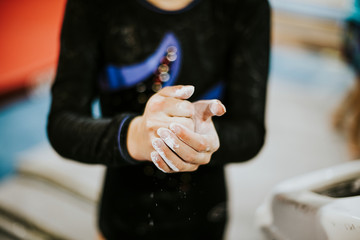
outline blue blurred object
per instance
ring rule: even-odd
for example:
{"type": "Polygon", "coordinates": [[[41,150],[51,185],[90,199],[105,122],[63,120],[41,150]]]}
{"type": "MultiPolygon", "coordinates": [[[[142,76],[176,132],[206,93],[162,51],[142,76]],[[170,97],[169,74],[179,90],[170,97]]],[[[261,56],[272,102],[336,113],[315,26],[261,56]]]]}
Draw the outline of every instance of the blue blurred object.
{"type": "Polygon", "coordinates": [[[350,14],[349,18],[350,19],[359,23],[360,23],[360,0],[354,0],[353,7],[351,12],[351,16],[350,14]]]}
{"type": "Polygon", "coordinates": [[[16,162],[16,157],[18,153],[38,144],[41,142],[46,141],[46,123],[47,113],[49,108],[50,98],[49,94],[43,94],[43,95],[32,97],[25,97],[14,102],[0,109],[0,178],[2,178],[12,173],[13,173],[16,162]]]}
{"type": "Polygon", "coordinates": [[[343,42],[343,54],[348,63],[354,68],[358,75],[360,74],[360,0],[354,0],[354,2],[352,10],[345,22],[343,42]]]}

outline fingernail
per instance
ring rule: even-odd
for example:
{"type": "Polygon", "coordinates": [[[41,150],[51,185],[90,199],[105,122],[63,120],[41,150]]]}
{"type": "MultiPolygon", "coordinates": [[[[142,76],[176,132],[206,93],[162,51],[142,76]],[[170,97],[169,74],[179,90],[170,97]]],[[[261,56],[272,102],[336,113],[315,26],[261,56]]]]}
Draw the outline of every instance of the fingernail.
{"type": "Polygon", "coordinates": [[[170,126],[169,126],[172,131],[176,134],[180,133],[181,129],[182,128],[178,125],[180,124],[172,123],[171,122],[170,126]]]}
{"type": "Polygon", "coordinates": [[[187,98],[191,97],[194,92],[195,88],[194,86],[184,86],[182,87],[175,92],[176,97],[183,98],[187,98]]]}
{"type": "Polygon", "coordinates": [[[214,115],[216,115],[218,111],[217,110],[218,106],[218,102],[215,100],[211,103],[210,110],[214,115]]]}
{"type": "Polygon", "coordinates": [[[215,115],[223,114],[224,113],[226,112],[226,108],[225,107],[220,101],[216,100],[214,100],[210,107],[210,111],[215,115]],[[219,114],[219,107],[221,107],[223,111],[223,113],[221,111],[219,114]]]}

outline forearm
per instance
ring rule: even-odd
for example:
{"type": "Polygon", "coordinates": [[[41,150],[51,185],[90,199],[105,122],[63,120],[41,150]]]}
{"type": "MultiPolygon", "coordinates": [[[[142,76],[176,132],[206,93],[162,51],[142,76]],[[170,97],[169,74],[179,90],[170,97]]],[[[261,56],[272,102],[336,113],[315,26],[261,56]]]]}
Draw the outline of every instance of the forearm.
{"type": "Polygon", "coordinates": [[[103,164],[109,166],[120,166],[130,164],[133,162],[127,152],[126,139],[128,126],[131,120],[136,115],[128,114],[121,114],[111,119],[93,119],[91,116],[81,115],[71,112],[56,112],[52,111],[49,116],[47,129],[50,142],[54,149],[63,157],[76,160],[81,162],[95,164],[103,164]]]}

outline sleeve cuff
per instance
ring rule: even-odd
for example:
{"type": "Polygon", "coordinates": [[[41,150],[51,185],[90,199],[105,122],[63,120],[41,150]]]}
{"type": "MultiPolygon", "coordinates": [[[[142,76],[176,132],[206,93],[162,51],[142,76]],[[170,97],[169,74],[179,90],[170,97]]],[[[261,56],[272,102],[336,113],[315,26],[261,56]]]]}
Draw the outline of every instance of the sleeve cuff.
{"type": "Polygon", "coordinates": [[[127,162],[133,165],[141,163],[132,158],[129,153],[127,149],[127,134],[130,122],[131,122],[132,119],[139,115],[133,114],[128,114],[122,119],[119,125],[118,135],[117,139],[118,147],[121,157],[127,162]]]}

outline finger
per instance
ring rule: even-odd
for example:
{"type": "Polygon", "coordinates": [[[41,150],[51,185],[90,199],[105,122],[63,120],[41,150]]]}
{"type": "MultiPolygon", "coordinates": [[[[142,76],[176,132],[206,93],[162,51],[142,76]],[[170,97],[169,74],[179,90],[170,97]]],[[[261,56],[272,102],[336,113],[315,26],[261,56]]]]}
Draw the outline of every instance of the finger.
{"type": "Polygon", "coordinates": [[[190,163],[186,163],[175,154],[160,138],[155,138],[152,142],[154,148],[156,152],[160,155],[162,159],[171,170],[175,172],[186,171],[193,171],[195,170],[199,167],[195,165],[190,163]]]}
{"type": "Polygon", "coordinates": [[[160,137],[171,150],[176,153],[176,155],[186,162],[198,165],[202,165],[207,164],[210,160],[210,156],[209,152],[199,152],[180,140],[173,132],[168,129],[164,128],[159,128],[157,132],[160,137]]]}
{"type": "Polygon", "coordinates": [[[225,115],[226,109],[225,107],[220,100],[212,100],[212,102],[210,106],[210,110],[213,115],[211,116],[222,116],[224,113],[225,115]]]}
{"type": "Polygon", "coordinates": [[[186,100],[182,100],[174,98],[169,98],[164,99],[165,104],[164,105],[164,112],[168,115],[172,117],[182,117],[191,118],[193,117],[195,113],[195,109],[193,104],[190,102],[186,100]]]}
{"type": "Polygon", "coordinates": [[[199,152],[215,152],[219,147],[219,141],[217,135],[215,136],[211,135],[204,135],[194,132],[180,124],[176,123],[171,123],[169,127],[172,132],[180,139],[185,143],[194,149],[199,152]]]}
{"type": "Polygon", "coordinates": [[[154,151],[152,152],[151,153],[151,159],[155,166],[160,170],[165,173],[169,173],[173,172],[161,158],[161,156],[157,153],[159,152],[154,151]]]}
{"type": "Polygon", "coordinates": [[[160,90],[157,94],[158,94],[165,97],[172,97],[180,99],[186,99],[190,98],[193,94],[195,89],[194,86],[188,85],[176,85],[178,86],[174,86],[166,87],[160,90]]]}
{"type": "Polygon", "coordinates": [[[180,117],[172,117],[168,119],[169,122],[167,126],[169,126],[170,123],[176,123],[180,124],[189,129],[193,131],[195,131],[195,127],[194,120],[192,118],[180,117]]]}
{"type": "Polygon", "coordinates": [[[203,100],[194,103],[195,109],[196,114],[199,115],[202,120],[205,121],[209,118],[213,116],[222,116],[226,111],[226,109],[224,105],[218,100],[203,100]]]}
{"type": "Polygon", "coordinates": [[[176,172],[180,171],[179,170],[179,168],[175,165],[173,161],[169,159],[168,158],[165,153],[166,148],[165,147],[162,140],[158,138],[154,138],[156,139],[153,139],[152,144],[156,152],[158,152],[158,153],[169,167],[172,170],[176,172]]]}
{"type": "Polygon", "coordinates": [[[190,102],[186,100],[179,99],[171,97],[166,97],[159,95],[153,95],[149,100],[145,108],[145,112],[152,113],[157,113],[161,112],[171,117],[182,117],[191,118],[194,116],[195,112],[195,106],[190,102]]]}

